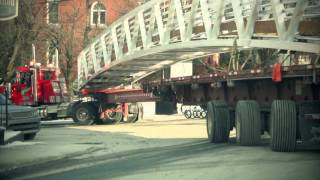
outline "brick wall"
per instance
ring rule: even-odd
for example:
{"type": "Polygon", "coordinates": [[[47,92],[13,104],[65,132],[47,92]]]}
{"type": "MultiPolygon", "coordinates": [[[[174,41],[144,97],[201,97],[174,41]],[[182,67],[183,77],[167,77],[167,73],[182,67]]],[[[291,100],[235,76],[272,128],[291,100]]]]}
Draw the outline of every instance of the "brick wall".
{"type": "MultiPolygon", "coordinates": [[[[88,42],[107,27],[115,21],[120,17],[125,14],[132,9],[138,5],[137,0],[71,0],[60,0],[59,5],[59,23],[56,25],[49,25],[49,27],[59,31],[67,32],[68,37],[73,34],[75,39],[75,44],[73,50],[73,56],[77,57],[79,53],[83,48],[85,46],[84,42],[88,42]],[[105,22],[106,22],[105,26],[101,26],[91,25],[91,6],[96,2],[103,4],[106,10],[105,22]]],[[[47,52],[48,46],[47,41],[52,38],[52,34],[46,32],[42,32],[41,35],[36,43],[36,56],[38,61],[44,64],[47,62],[47,52]]],[[[44,0],[37,0],[38,4],[37,9],[39,8],[46,9],[47,5],[44,0]]],[[[65,54],[64,50],[60,49],[60,54],[59,56],[60,62],[64,62],[65,54]]],[[[75,79],[77,75],[77,67],[74,65],[72,73],[72,79],[75,79]]],[[[46,14],[42,17],[46,20],[46,14]]],[[[76,57],[74,60],[74,64],[76,64],[76,57]]]]}

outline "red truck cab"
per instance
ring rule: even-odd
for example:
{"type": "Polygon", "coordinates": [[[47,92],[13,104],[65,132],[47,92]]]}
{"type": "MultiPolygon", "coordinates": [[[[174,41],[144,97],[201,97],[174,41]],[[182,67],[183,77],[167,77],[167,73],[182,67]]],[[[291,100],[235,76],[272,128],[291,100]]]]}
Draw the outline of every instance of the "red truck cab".
{"type": "MultiPolygon", "coordinates": [[[[15,80],[11,85],[10,95],[12,103],[16,105],[21,105],[38,106],[40,111],[44,111],[47,113],[39,113],[42,114],[46,114],[48,113],[55,117],[57,116],[58,106],[63,103],[69,100],[66,87],[64,80],[58,79],[56,68],[48,67],[42,67],[39,65],[28,67],[20,67],[16,68],[16,76],[15,80]]],[[[43,118],[47,115],[42,115],[43,118]]]]}
{"type": "Polygon", "coordinates": [[[56,71],[54,69],[46,68],[37,68],[37,71],[34,70],[34,68],[24,67],[17,67],[16,70],[16,78],[15,82],[11,85],[11,99],[14,104],[19,105],[34,105],[53,104],[62,102],[64,97],[65,91],[65,85],[58,80],[56,75],[56,71]],[[34,77],[35,71],[37,78],[34,77]],[[34,84],[37,80],[36,85],[34,84]]]}

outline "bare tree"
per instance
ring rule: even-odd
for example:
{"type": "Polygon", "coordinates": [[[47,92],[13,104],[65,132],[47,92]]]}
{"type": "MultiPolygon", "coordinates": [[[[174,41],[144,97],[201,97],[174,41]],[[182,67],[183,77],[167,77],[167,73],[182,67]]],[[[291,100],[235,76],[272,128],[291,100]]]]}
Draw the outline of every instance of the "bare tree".
{"type": "Polygon", "coordinates": [[[86,13],[80,8],[86,8],[86,7],[83,1],[73,0],[69,0],[67,5],[68,10],[60,14],[60,19],[58,27],[52,27],[50,32],[48,32],[48,39],[52,41],[58,42],[59,58],[59,63],[62,74],[66,81],[67,87],[70,93],[72,93],[72,82],[76,75],[75,71],[77,66],[77,56],[83,47],[85,28],[86,18],[86,13]]]}
{"type": "Polygon", "coordinates": [[[0,49],[1,47],[0,54],[1,67],[0,72],[1,76],[6,80],[10,80],[13,76],[15,67],[25,63],[26,60],[31,58],[31,44],[34,43],[39,36],[40,32],[46,27],[42,22],[41,18],[44,12],[39,8],[35,8],[36,4],[36,0],[30,0],[28,1],[20,1],[19,6],[19,16],[13,20],[0,22],[0,49]]]}
{"type": "MultiPolygon", "coordinates": [[[[4,78],[5,80],[10,81],[13,77],[15,71],[15,67],[27,64],[32,57],[32,51],[31,45],[40,42],[46,42],[46,36],[43,35],[47,32],[51,31],[47,23],[46,18],[49,12],[46,6],[46,0],[27,0],[23,1],[19,1],[19,13],[18,17],[12,20],[8,21],[0,21],[0,60],[1,64],[0,69],[0,76],[4,78]]],[[[67,0],[60,0],[60,2],[65,1],[69,1],[67,0]]]]}

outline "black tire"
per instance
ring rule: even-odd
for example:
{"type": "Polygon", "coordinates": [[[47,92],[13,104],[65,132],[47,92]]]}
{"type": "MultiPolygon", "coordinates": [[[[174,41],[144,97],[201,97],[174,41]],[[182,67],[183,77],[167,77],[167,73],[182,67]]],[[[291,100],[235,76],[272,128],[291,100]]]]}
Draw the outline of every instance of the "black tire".
{"type": "Polygon", "coordinates": [[[33,140],[35,137],[37,133],[27,133],[29,134],[24,134],[24,140],[33,140]]]}
{"type": "Polygon", "coordinates": [[[126,122],[128,123],[132,123],[136,122],[139,118],[139,107],[138,103],[131,103],[128,107],[128,108],[133,110],[130,111],[129,109],[127,120],[126,122]]]}
{"type": "Polygon", "coordinates": [[[101,119],[102,123],[105,124],[115,124],[121,122],[123,118],[123,112],[111,112],[113,113],[109,115],[109,118],[105,119],[101,119]]]}
{"type": "Polygon", "coordinates": [[[198,110],[193,110],[193,112],[192,113],[194,118],[200,118],[200,111],[198,110]]]}
{"type": "Polygon", "coordinates": [[[252,100],[244,101],[246,100],[240,100],[242,101],[238,101],[236,108],[236,129],[237,141],[240,145],[249,146],[253,145],[257,145],[260,143],[261,131],[261,126],[260,109],[258,104],[256,101],[252,100]]]}
{"type": "Polygon", "coordinates": [[[143,120],[144,115],[144,111],[142,103],[138,103],[137,102],[139,111],[138,114],[138,118],[133,122],[137,122],[139,120],[143,120]]]}
{"type": "Polygon", "coordinates": [[[130,114],[128,117],[126,122],[129,123],[133,123],[137,121],[138,121],[139,117],[139,113],[134,113],[136,114],[130,114]]]}
{"type": "Polygon", "coordinates": [[[200,111],[200,117],[201,119],[205,119],[207,116],[207,112],[205,110],[201,110],[203,111],[200,111]]]}
{"type": "Polygon", "coordinates": [[[271,117],[270,115],[271,123],[271,141],[270,146],[273,151],[288,152],[296,151],[295,150],[296,142],[296,124],[297,122],[296,107],[295,103],[293,101],[283,100],[274,100],[271,106],[271,117]]]}
{"type": "Polygon", "coordinates": [[[138,121],[138,120],[142,120],[143,118],[143,105],[140,103],[132,103],[135,107],[136,105],[136,108],[137,110],[128,116],[128,118],[126,122],[130,123],[134,123],[138,121]]]}
{"type": "Polygon", "coordinates": [[[190,110],[185,110],[184,112],[184,116],[188,119],[190,119],[192,116],[192,114],[190,110]]]}
{"type": "Polygon", "coordinates": [[[74,112],[72,116],[74,122],[80,125],[89,125],[95,123],[97,119],[97,112],[95,111],[93,106],[87,103],[86,104],[82,103],[80,104],[79,104],[74,108],[74,112]]]}
{"type": "Polygon", "coordinates": [[[229,129],[230,123],[229,116],[229,112],[227,104],[223,101],[212,101],[207,103],[207,130],[208,138],[210,142],[220,143],[223,142],[227,142],[229,138],[229,133],[230,133],[229,129]]]}

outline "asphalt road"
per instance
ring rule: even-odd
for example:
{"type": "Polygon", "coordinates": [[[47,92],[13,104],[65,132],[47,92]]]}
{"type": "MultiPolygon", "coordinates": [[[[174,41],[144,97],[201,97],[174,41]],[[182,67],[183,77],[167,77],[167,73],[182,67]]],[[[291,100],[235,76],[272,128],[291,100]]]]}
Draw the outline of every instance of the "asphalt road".
{"type": "MultiPolygon", "coordinates": [[[[119,142],[122,144],[129,143],[130,146],[120,146],[110,153],[102,151],[92,156],[84,153],[82,157],[76,156],[72,156],[28,167],[21,168],[11,172],[1,177],[7,179],[81,179],[131,179],[135,180],[148,179],[156,180],[171,179],[234,179],[238,180],[263,179],[269,180],[271,179],[306,180],[319,179],[320,175],[320,151],[305,151],[299,150],[293,153],[288,153],[272,152],[269,147],[269,139],[264,139],[260,146],[252,147],[239,146],[235,142],[235,138],[231,136],[230,143],[214,144],[208,143],[203,132],[205,128],[205,122],[201,120],[166,119],[166,117],[161,117],[156,120],[150,119],[146,121],[133,124],[123,124],[111,126],[83,126],[77,127],[65,128],[60,131],[66,133],[65,129],[78,135],[89,131],[93,137],[92,131],[103,133],[109,133],[107,137],[112,137],[105,142],[99,140],[106,145],[102,148],[110,148],[115,146],[119,142]],[[112,145],[114,139],[118,140],[112,145]]],[[[49,127],[44,133],[53,132],[49,127]]],[[[76,141],[69,137],[68,143],[76,141]]],[[[40,136],[39,140],[47,141],[44,139],[40,136]]],[[[93,142],[92,146],[96,146],[93,142]]]]}
{"type": "Polygon", "coordinates": [[[19,172],[19,176],[28,179],[46,179],[50,180],[63,179],[75,179],[79,180],[96,179],[151,179],[155,180],[159,179],[222,179],[264,179],[268,180],[273,179],[304,180],[319,179],[320,175],[319,168],[320,159],[319,152],[302,151],[293,153],[278,153],[270,151],[267,142],[258,147],[241,147],[234,143],[234,138],[227,144],[211,144],[204,141],[198,141],[181,145],[176,145],[168,147],[154,148],[127,152],[106,156],[102,156],[92,159],[83,159],[81,160],[71,159],[55,162],[46,166],[38,167],[19,172]]]}

